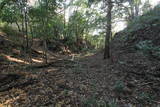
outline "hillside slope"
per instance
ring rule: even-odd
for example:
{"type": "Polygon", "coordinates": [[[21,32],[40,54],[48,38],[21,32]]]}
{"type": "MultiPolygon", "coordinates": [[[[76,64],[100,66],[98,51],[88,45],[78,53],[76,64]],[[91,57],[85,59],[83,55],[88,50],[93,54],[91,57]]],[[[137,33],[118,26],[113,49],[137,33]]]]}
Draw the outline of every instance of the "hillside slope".
{"type": "MultiPolygon", "coordinates": [[[[0,106],[4,106],[23,107],[33,106],[40,107],[38,106],[57,107],[145,107],[147,106],[156,107],[160,105],[160,56],[160,42],[159,44],[160,36],[160,30],[159,7],[157,7],[148,13],[135,19],[124,31],[117,33],[112,41],[111,46],[111,50],[112,54],[110,60],[103,60],[103,50],[95,54],[91,53],[86,55],[82,54],[73,56],[60,56],[55,58],[54,60],[49,57],[52,62],[48,64],[34,65],[22,67],[18,68],[7,68],[3,70],[3,74],[1,80],[5,79],[6,80],[0,83],[0,106]],[[10,75],[3,75],[8,73],[10,75]]],[[[18,46],[12,43],[7,40],[4,44],[8,43],[11,45],[7,45],[4,49],[2,45],[0,49],[1,53],[8,54],[6,48],[17,48],[18,46]]]]}
{"type": "MultiPolygon", "coordinates": [[[[112,42],[112,60],[114,68],[112,68],[113,72],[118,70],[117,77],[120,77],[120,81],[123,81],[124,84],[128,86],[128,88],[132,90],[133,93],[131,94],[129,99],[132,103],[136,103],[136,102],[143,105],[143,104],[147,104],[148,105],[154,103],[159,104],[160,98],[159,100],[160,93],[159,95],[160,89],[160,83],[159,85],[160,79],[160,29],[160,6],[158,6],[154,8],[154,9],[147,13],[139,17],[131,22],[126,29],[116,34],[115,37],[112,42]]],[[[123,100],[125,97],[120,96],[123,100]]]]}

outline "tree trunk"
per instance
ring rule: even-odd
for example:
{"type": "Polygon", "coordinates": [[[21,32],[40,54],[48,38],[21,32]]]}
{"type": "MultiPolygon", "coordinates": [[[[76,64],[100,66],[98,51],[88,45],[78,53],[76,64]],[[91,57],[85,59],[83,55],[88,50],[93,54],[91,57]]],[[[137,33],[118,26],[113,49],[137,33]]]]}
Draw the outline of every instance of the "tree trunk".
{"type": "MultiPolygon", "coordinates": [[[[27,14],[27,10],[26,8],[24,15],[25,21],[25,30],[26,42],[26,48],[28,51],[29,46],[29,42],[28,33],[28,25],[27,14]]],[[[25,7],[27,8],[27,6],[25,7]]]]}
{"type": "Polygon", "coordinates": [[[20,33],[21,31],[20,27],[17,21],[16,22],[17,27],[19,31],[20,33]]]}
{"type": "Polygon", "coordinates": [[[109,58],[108,59],[110,58],[110,43],[111,31],[112,33],[111,28],[112,26],[111,25],[112,21],[111,23],[112,19],[111,21],[112,15],[111,13],[112,9],[112,0],[108,0],[107,2],[108,6],[107,13],[107,27],[106,31],[105,44],[104,56],[104,60],[105,59],[109,58]]]}
{"type": "Polygon", "coordinates": [[[31,41],[28,43],[30,43],[29,46],[29,60],[30,58],[29,62],[31,63],[31,66],[33,62],[32,61],[32,52],[31,48],[32,50],[33,40],[33,32],[31,24],[29,27],[30,29],[31,37],[31,41]]]}
{"type": "MultiPolygon", "coordinates": [[[[23,37],[23,47],[21,51],[21,54],[25,56],[25,51],[24,53],[25,48],[25,44],[24,46],[25,42],[25,32],[24,28],[25,30],[24,21],[24,12],[22,8],[19,9],[21,9],[22,19],[21,26],[21,30],[23,37]]],[[[20,6],[24,6],[22,1],[20,4],[20,6]]]]}
{"type": "Polygon", "coordinates": [[[66,7],[66,3],[65,5],[66,1],[67,0],[64,0],[64,5],[63,3],[64,7],[64,29],[63,34],[63,38],[65,38],[66,34],[66,29],[65,31],[66,27],[66,16],[65,18],[66,14],[66,11],[65,13],[66,7]]]}
{"type": "Polygon", "coordinates": [[[24,33],[25,35],[24,30],[24,14],[22,10],[21,9],[22,19],[22,29],[23,39],[23,43],[25,43],[25,38],[24,33]]]}
{"type": "Polygon", "coordinates": [[[45,63],[47,64],[48,63],[47,50],[47,45],[46,40],[43,40],[44,50],[44,55],[45,63]]]}
{"type": "MultiPolygon", "coordinates": [[[[48,38],[49,34],[48,36],[48,33],[45,35],[48,37],[44,38],[46,37],[43,38],[44,52],[44,57],[46,65],[48,63],[47,50],[48,50],[47,47],[47,42],[46,44],[47,39],[45,39],[48,38]]],[[[48,24],[48,16],[45,18],[43,22],[43,26],[47,26],[45,25],[48,24]]],[[[48,0],[44,1],[46,2],[46,11],[47,15],[48,15],[48,0]]],[[[49,32],[47,31],[49,30],[45,28],[44,32],[47,32],[49,32]]]]}
{"type": "Polygon", "coordinates": [[[139,4],[137,4],[139,3],[135,4],[135,16],[136,18],[139,14],[139,4]]]}

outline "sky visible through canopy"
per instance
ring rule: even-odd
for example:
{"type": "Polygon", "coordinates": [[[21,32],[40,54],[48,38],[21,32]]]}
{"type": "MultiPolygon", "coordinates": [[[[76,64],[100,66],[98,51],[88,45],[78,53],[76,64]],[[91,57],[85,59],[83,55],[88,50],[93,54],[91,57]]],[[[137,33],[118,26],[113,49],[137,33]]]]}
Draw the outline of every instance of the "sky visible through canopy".
{"type": "MultiPolygon", "coordinates": [[[[116,23],[114,30],[115,31],[117,32],[124,29],[126,27],[125,22],[120,22],[116,23]]],[[[66,16],[65,17],[67,21],[69,17],[72,13],[70,13],[74,11],[73,10],[71,11],[72,8],[68,8],[67,10],[66,8],[66,16]]],[[[153,7],[160,3],[160,0],[149,0],[149,1],[152,6],[153,7]]],[[[37,0],[29,0],[29,4],[33,6],[34,6],[34,5],[37,0]]],[[[66,0],[67,5],[71,0],[66,0]]],[[[143,3],[147,0],[142,0],[142,4],[143,3]]]]}
{"type": "MultiPolygon", "coordinates": [[[[126,26],[125,22],[120,22],[116,23],[114,30],[115,31],[117,32],[124,29],[126,26]]],[[[157,5],[160,4],[160,0],[149,0],[150,4],[151,4],[152,8],[157,5]]],[[[147,0],[142,0],[142,4],[143,3],[147,0]]]]}

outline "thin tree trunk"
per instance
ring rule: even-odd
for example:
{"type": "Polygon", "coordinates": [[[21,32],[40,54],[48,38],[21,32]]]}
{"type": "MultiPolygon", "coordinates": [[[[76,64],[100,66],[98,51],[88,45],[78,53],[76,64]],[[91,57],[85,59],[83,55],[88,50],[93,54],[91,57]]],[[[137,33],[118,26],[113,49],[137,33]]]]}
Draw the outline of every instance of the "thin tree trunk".
{"type": "MultiPolygon", "coordinates": [[[[25,38],[24,25],[24,12],[22,8],[21,9],[22,18],[21,29],[23,30],[21,30],[23,38],[23,44],[26,44],[25,43],[25,38]]],[[[23,47],[21,53],[21,54],[25,56],[25,51],[24,53],[25,49],[25,45],[23,45],[23,47]]],[[[23,2],[19,5],[23,6],[23,2]]]]}
{"type": "MultiPolygon", "coordinates": [[[[47,64],[48,63],[47,50],[47,45],[46,40],[47,40],[44,36],[43,40],[44,38],[43,42],[44,50],[44,55],[45,63],[47,64]]],[[[48,16],[45,18],[47,20],[43,21],[43,26],[47,26],[45,25],[48,24],[48,16]]],[[[48,14],[48,0],[44,1],[46,2],[46,8],[47,16],[48,14]]],[[[46,34],[48,31],[49,30],[45,28],[44,32],[45,30],[46,34]]],[[[48,37],[48,33],[46,36],[48,37]]]]}
{"type": "Polygon", "coordinates": [[[30,49],[32,47],[33,43],[33,37],[34,39],[33,34],[33,30],[31,24],[30,26],[31,38],[30,49]]]}
{"type": "Polygon", "coordinates": [[[44,55],[45,63],[47,64],[48,63],[47,50],[47,45],[46,40],[43,40],[44,50],[44,55]]]}
{"type": "Polygon", "coordinates": [[[64,7],[64,27],[63,38],[66,36],[66,29],[65,31],[66,25],[66,20],[65,16],[66,14],[65,9],[66,11],[66,4],[65,6],[66,0],[64,0],[64,5],[63,3],[64,7]]]}
{"type": "Polygon", "coordinates": [[[29,47],[29,43],[28,32],[28,27],[27,14],[27,10],[25,10],[25,30],[26,42],[26,47],[27,51],[29,47]]]}
{"type": "Polygon", "coordinates": [[[23,39],[23,43],[25,43],[25,39],[24,30],[24,16],[23,11],[21,11],[22,13],[22,29],[23,39]]]}
{"type": "Polygon", "coordinates": [[[29,55],[31,66],[33,62],[32,61],[32,51],[31,51],[33,43],[33,32],[31,24],[29,27],[30,28],[31,36],[31,41],[29,47],[29,55]]]}
{"type": "Polygon", "coordinates": [[[135,6],[135,16],[137,17],[139,14],[139,7],[138,2],[135,6]]]}
{"type": "Polygon", "coordinates": [[[21,32],[20,26],[19,25],[17,21],[16,20],[16,24],[19,32],[21,32]]]}
{"type": "Polygon", "coordinates": [[[111,28],[111,23],[112,13],[111,15],[112,7],[112,0],[108,0],[107,2],[108,6],[107,13],[107,27],[106,31],[105,44],[104,56],[104,60],[105,59],[109,58],[108,59],[110,58],[110,43],[111,31],[112,33],[111,28]]]}
{"type": "Polygon", "coordinates": [[[129,0],[130,10],[130,14],[129,21],[130,21],[134,18],[135,14],[134,9],[135,11],[134,6],[134,2],[135,4],[134,0],[129,0]]]}

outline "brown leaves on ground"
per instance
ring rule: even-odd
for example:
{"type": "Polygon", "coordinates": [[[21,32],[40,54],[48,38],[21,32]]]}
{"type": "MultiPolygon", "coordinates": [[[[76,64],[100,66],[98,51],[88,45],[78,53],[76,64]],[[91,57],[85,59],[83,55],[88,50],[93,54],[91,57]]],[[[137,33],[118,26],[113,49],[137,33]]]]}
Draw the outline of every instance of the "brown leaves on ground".
{"type": "MultiPolygon", "coordinates": [[[[9,74],[20,75],[20,77],[15,79],[12,78],[8,79],[2,79],[6,81],[0,83],[0,90],[4,89],[0,94],[0,100],[1,106],[5,107],[7,105],[15,107],[37,107],[41,106],[54,107],[97,107],[101,105],[103,107],[109,105],[109,107],[115,105],[122,107],[126,107],[139,106],[137,107],[150,106],[155,107],[160,104],[160,78],[159,74],[160,66],[160,61],[152,59],[147,57],[139,51],[135,51],[134,46],[127,43],[119,38],[115,38],[112,45],[112,55],[111,59],[107,60],[102,60],[103,52],[99,52],[96,54],[84,57],[77,57],[71,58],[68,56],[61,56],[54,58],[50,57],[54,55],[49,56],[49,64],[38,64],[30,66],[24,67],[25,66],[17,67],[18,64],[10,64],[7,66],[8,62],[3,63],[5,59],[1,58],[0,66],[1,70],[1,74],[5,75],[9,74]],[[16,65],[16,66],[10,66],[12,65],[16,65]]],[[[14,50],[16,54],[19,51],[14,50]]],[[[2,80],[1,76],[0,80],[2,80]]],[[[5,76],[2,77],[5,78],[5,76]]]]}
{"type": "MultiPolygon", "coordinates": [[[[95,107],[105,101],[107,105],[110,102],[115,101],[114,103],[118,105],[142,105],[157,104],[159,99],[157,94],[159,89],[157,81],[151,81],[140,75],[132,73],[127,73],[131,70],[140,70],[136,67],[135,69],[133,61],[129,61],[128,64],[132,63],[128,69],[125,68],[125,63],[121,62],[114,62],[114,65],[111,60],[111,62],[102,60],[102,55],[103,54],[99,53],[92,56],[88,56],[79,60],[72,61],[68,59],[63,59],[55,61],[48,66],[42,67],[34,67],[27,68],[27,71],[24,69],[20,71],[17,68],[17,71],[14,71],[14,74],[23,74],[22,78],[17,79],[8,84],[13,86],[7,90],[0,93],[0,98],[1,104],[5,105],[9,105],[15,107],[21,107],[38,106],[36,107],[43,106],[68,107],[83,107],[91,105],[95,105],[95,107]],[[19,83],[21,85],[15,85],[19,83]],[[33,83],[28,82],[32,81],[33,83]],[[116,81],[120,81],[119,83],[116,81]]],[[[123,59],[128,59],[126,55],[123,59]]],[[[142,66],[139,64],[135,66],[142,66]]],[[[10,74],[11,72],[7,73],[10,74]]]]}

